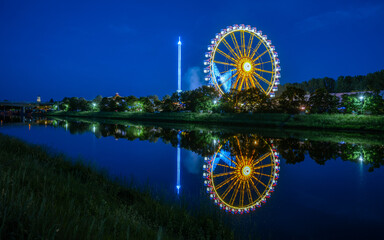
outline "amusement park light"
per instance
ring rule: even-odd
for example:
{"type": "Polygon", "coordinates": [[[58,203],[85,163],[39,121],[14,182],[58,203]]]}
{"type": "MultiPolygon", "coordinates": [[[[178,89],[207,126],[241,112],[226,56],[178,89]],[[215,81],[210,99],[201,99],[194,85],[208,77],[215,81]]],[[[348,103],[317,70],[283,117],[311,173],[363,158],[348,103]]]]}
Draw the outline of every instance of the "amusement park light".
{"type": "Polygon", "coordinates": [[[360,96],[359,99],[362,101],[364,98],[364,96],[360,96]]]}
{"type": "Polygon", "coordinates": [[[359,162],[360,160],[361,162],[365,160],[364,159],[361,155],[359,158],[359,162]]]}
{"type": "Polygon", "coordinates": [[[217,100],[214,100],[213,103],[214,104],[216,105],[217,104],[217,100]]]}

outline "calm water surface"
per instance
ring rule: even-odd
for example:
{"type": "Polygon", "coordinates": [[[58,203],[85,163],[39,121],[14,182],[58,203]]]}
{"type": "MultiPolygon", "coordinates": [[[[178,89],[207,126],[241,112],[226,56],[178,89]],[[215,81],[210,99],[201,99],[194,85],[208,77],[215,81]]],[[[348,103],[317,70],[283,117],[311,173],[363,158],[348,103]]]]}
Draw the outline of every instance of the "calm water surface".
{"type": "Polygon", "coordinates": [[[297,138],[284,134],[279,135],[276,131],[264,134],[256,129],[250,131],[190,126],[153,126],[146,124],[119,122],[102,123],[91,120],[27,120],[20,122],[3,119],[0,132],[20,138],[28,142],[47,146],[54,151],[85,160],[114,176],[133,180],[140,186],[149,186],[154,190],[170,197],[177,205],[178,199],[187,199],[191,208],[199,208],[214,213],[230,225],[234,229],[236,238],[267,239],[358,239],[364,238],[381,239],[381,230],[384,225],[384,147],[381,136],[362,136],[342,142],[335,132],[335,142],[331,138],[311,140],[312,133],[301,135],[297,138]]]}

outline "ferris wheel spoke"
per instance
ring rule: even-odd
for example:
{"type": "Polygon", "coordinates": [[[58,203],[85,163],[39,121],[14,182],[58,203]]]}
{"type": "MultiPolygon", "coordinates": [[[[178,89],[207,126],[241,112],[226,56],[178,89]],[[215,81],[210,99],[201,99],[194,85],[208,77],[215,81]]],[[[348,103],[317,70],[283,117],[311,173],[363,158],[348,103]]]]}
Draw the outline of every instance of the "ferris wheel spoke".
{"type": "Polygon", "coordinates": [[[218,61],[212,61],[215,63],[225,65],[232,66],[236,67],[236,65],[231,63],[222,62],[218,61]]]}
{"type": "Polygon", "coordinates": [[[214,178],[225,176],[230,175],[235,173],[235,171],[231,171],[233,172],[229,172],[217,174],[213,175],[213,179],[214,178]]]}
{"type": "Polygon", "coordinates": [[[245,182],[242,182],[242,187],[240,197],[241,197],[240,200],[240,206],[243,207],[244,205],[244,192],[245,182]]]}
{"type": "Polygon", "coordinates": [[[249,182],[250,180],[251,184],[256,192],[259,198],[261,195],[255,184],[250,177],[249,182]]]}
{"type": "Polygon", "coordinates": [[[254,67],[264,64],[268,63],[272,63],[273,62],[271,59],[270,61],[258,63],[253,65],[255,66],[254,67]]]}
{"type": "Polygon", "coordinates": [[[254,167],[256,165],[271,155],[273,153],[268,153],[264,155],[258,159],[257,160],[253,165],[254,167]]]}
{"type": "Polygon", "coordinates": [[[254,179],[265,187],[267,188],[267,185],[258,179],[254,176],[251,177],[254,179]]]}
{"type": "Polygon", "coordinates": [[[240,78],[240,74],[239,76],[238,74],[234,84],[232,85],[232,89],[237,89],[237,85],[240,78]]]}
{"type": "Polygon", "coordinates": [[[237,71],[235,74],[227,79],[218,86],[220,87],[234,77],[239,73],[237,71]]]}
{"type": "Polygon", "coordinates": [[[223,156],[227,159],[231,161],[235,166],[237,165],[232,159],[223,154],[221,155],[223,156]]]}
{"type": "Polygon", "coordinates": [[[260,90],[261,91],[266,94],[266,92],[263,87],[262,87],[257,79],[252,75],[251,76],[251,77],[254,83],[256,83],[257,86],[260,90]]]}
{"type": "Polygon", "coordinates": [[[271,82],[270,82],[258,74],[259,73],[253,72],[253,74],[261,80],[268,84],[269,85],[271,85],[271,82]]]}
{"type": "Polygon", "coordinates": [[[227,167],[225,168],[237,169],[234,167],[222,164],[215,164],[218,166],[227,167]]]}
{"type": "Polygon", "coordinates": [[[253,41],[254,35],[252,34],[250,34],[250,36],[247,49],[247,55],[249,58],[250,54],[251,48],[253,41]]]}
{"type": "Polygon", "coordinates": [[[255,62],[259,59],[266,53],[270,50],[268,49],[266,50],[254,59],[253,62],[255,62]]]}
{"type": "Polygon", "coordinates": [[[222,196],[222,199],[225,199],[229,192],[232,190],[235,185],[237,185],[237,183],[239,180],[238,178],[237,180],[229,185],[229,186],[224,192],[222,196]]]}
{"type": "Polygon", "coordinates": [[[260,172],[256,172],[255,174],[268,177],[274,177],[272,175],[266,174],[260,172]]]}
{"type": "Polygon", "coordinates": [[[241,184],[241,181],[239,184],[236,184],[240,181],[237,181],[234,187],[235,187],[234,191],[232,193],[229,203],[231,205],[233,205],[237,195],[238,191],[241,184]],[[240,185],[238,186],[236,185],[240,185]]]}
{"type": "Polygon", "coordinates": [[[249,203],[253,203],[252,194],[250,190],[250,188],[249,181],[245,182],[247,183],[247,191],[248,199],[249,203]]]}
{"type": "Polygon", "coordinates": [[[261,45],[262,44],[262,40],[259,40],[258,44],[257,45],[254,50],[253,50],[251,55],[250,57],[252,60],[254,56],[257,51],[261,45]]]}
{"type": "Polygon", "coordinates": [[[243,84],[245,76],[242,76],[242,77],[239,87],[238,85],[238,90],[241,91],[242,89],[243,84]]]}
{"type": "Polygon", "coordinates": [[[257,68],[255,68],[256,71],[268,73],[272,74],[275,72],[270,71],[257,68]]]}
{"type": "Polygon", "coordinates": [[[248,81],[249,83],[249,78],[247,77],[245,77],[246,90],[247,89],[249,88],[249,84],[248,81]]]}
{"type": "Polygon", "coordinates": [[[216,51],[228,59],[235,63],[236,63],[236,60],[228,55],[228,54],[225,53],[221,50],[217,48],[217,50],[216,51]]]}
{"type": "Polygon", "coordinates": [[[257,87],[255,84],[254,78],[251,76],[250,75],[250,80],[251,84],[254,88],[258,88],[257,87]]]}
{"type": "Polygon", "coordinates": [[[235,180],[233,179],[237,176],[233,176],[230,178],[228,178],[216,186],[216,190],[220,189],[222,187],[233,180],[235,180]]]}
{"type": "Polygon", "coordinates": [[[227,39],[223,39],[222,41],[227,48],[231,53],[232,55],[238,59],[239,57],[229,44],[226,40],[227,39]]]}
{"type": "Polygon", "coordinates": [[[273,164],[264,164],[266,165],[259,166],[254,168],[254,170],[260,169],[273,166],[273,164]]]}
{"type": "Polygon", "coordinates": [[[242,56],[241,52],[239,48],[238,42],[237,42],[235,34],[232,32],[231,31],[230,35],[232,39],[232,43],[233,42],[235,46],[235,51],[236,49],[240,57],[242,56]]]}
{"type": "Polygon", "coordinates": [[[250,159],[253,159],[254,155],[256,151],[256,149],[254,149],[251,155],[250,159]]]}
{"type": "Polygon", "coordinates": [[[244,57],[245,55],[245,40],[244,31],[241,31],[241,52],[244,57]]]}
{"type": "Polygon", "coordinates": [[[235,69],[237,68],[232,68],[234,69],[230,69],[219,73],[222,75],[229,72],[237,70],[235,69]]]}
{"type": "Polygon", "coordinates": [[[239,149],[241,157],[243,158],[243,155],[241,150],[241,146],[238,138],[236,136],[235,138],[237,142],[237,145],[239,149]]]}

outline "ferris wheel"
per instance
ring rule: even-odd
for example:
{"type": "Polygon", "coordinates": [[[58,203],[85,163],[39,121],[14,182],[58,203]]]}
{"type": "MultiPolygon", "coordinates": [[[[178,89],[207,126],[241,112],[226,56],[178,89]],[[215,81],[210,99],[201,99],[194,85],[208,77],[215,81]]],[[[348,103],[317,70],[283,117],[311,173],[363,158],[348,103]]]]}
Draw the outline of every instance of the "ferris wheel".
{"type": "Polygon", "coordinates": [[[274,92],[277,91],[277,85],[280,84],[279,79],[281,76],[278,55],[270,40],[267,39],[267,35],[263,35],[262,31],[248,25],[246,27],[244,24],[238,25],[236,24],[220,31],[211,42],[205,55],[206,59],[204,62],[204,73],[207,73],[205,80],[210,82],[221,94],[227,93],[234,89],[239,91],[251,88],[257,88],[266,95],[275,96],[274,92]]]}
{"type": "Polygon", "coordinates": [[[254,210],[262,205],[271,195],[277,183],[280,169],[278,155],[273,145],[260,138],[252,138],[240,139],[235,137],[222,146],[221,145],[212,158],[208,159],[206,164],[204,164],[204,184],[206,185],[208,193],[216,205],[228,212],[240,214],[247,213],[254,210]]]}

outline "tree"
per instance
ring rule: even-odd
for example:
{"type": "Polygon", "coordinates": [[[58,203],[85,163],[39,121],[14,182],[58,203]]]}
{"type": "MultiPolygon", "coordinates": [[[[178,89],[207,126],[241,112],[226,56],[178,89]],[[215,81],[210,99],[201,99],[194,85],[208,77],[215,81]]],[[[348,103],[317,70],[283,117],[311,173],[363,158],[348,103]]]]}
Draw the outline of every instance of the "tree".
{"type": "Polygon", "coordinates": [[[153,113],[154,111],[154,105],[151,100],[147,97],[140,97],[139,101],[140,101],[143,107],[143,111],[153,113]]]}
{"type": "Polygon", "coordinates": [[[100,104],[103,98],[101,95],[97,95],[93,100],[94,103],[99,104],[100,104]]]}
{"type": "Polygon", "coordinates": [[[279,106],[282,112],[284,112],[292,114],[296,114],[300,112],[300,107],[306,107],[305,91],[302,89],[291,86],[288,86],[284,92],[283,92],[279,98],[279,106]]]}
{"type": "Polygon", "coordinates": [[[107,112],[112,111],[110,108],[110,99],[106,97],[105,97],[103,98],[102,99],[102,100],[99,105],[100,110],[103,111],[107,112]]]}
{"type": "Polygon", "coordinates": [[[344,108],[344,113],[351,113],[358,112],[361,110],[362,106],[362,101],[360,101],[357,95],[357,94],[350,95],[348,94],[343,94],[342,97],[341,103],[341,107],[344,108]]]}
{"type": "Polygon", "coordinates": [[[217,105],[213,102],[216,101],[219,97],[219,95],[215,88],[208,86],[203,86],[194,90],[182,92],[180,95],[180,100],[185,106],[185,110],[188,110],[196,112],[204,111],[209,112],[213,110],[213,108],[217,105]]]}
{"type": "Polygon", "coordinates": [[[268,111],[269,108],[270,110],[270,104],[269,97],[258,89],[259,88],[249,88],[238,93],[239,97],[240,106],[239,107],[241,112],[264,112],[268,111]]]}
{"type": "Polygon", "coordinates": [[[329,94],[327,90],[324,88],[320,88],[322,89],[318,89],[312,94],[311,95],[309,99],[309,104],[311,113],[325,113],[325,112],[329,113],[333,113],[337,112],[338,104],[339,104],[339,100],[336,96],[329,94]]]}
{"type": "Polygon", "coordinates": [[[373,114],[375,115],[384,114],[384,99],[380,96],[378,91],[375,91],[375,92],[367,94],[366,93],[364,97],[362,100],[363,108],[363,112],[373,114]]]}
{"type": "Polygon", "coordinates": [[[78,101],[78,110],[81,111],[87,111],[91,110],[91,107],[90,102],[89,102],[85,99],[84,98],[80,98],[78,101]]]}

